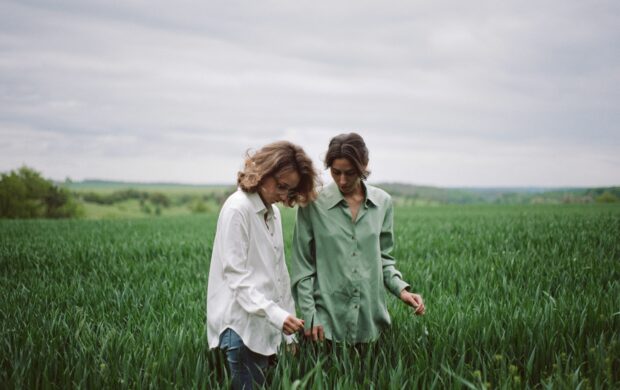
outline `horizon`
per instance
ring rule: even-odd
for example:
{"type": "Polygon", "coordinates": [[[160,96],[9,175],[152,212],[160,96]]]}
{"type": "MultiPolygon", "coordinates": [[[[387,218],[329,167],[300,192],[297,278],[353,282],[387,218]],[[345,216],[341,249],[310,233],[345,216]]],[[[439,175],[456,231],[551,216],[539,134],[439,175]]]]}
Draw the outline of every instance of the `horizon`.
{"type": "MultiPolygon", "coordinates": [[[[594,189],[611,188],[618,188],[620,185],[599,186],[595,187],[581,186],[497,186],[493,187],[479,186],[463,186],[461,187],[439,186],[402,182],[397,182],[369,181],[368,184],[373,185],[401,185],[414,187],[461,190],[530,190],[543,191],[566,190],[594,189]]],[[[109,180],[92,178],[88,178],[83,180],[71,180],[71,184],[104,183],[109,184],[150,186],[155,186],[159,185],[166,186],[180,186],[203,187],[233,187],[237,185],[233,182],[227,183],[197,183],[169,182],[151,181],[147,182],[114,180],[109,180]]],[[[59,180],[49,179],[58,184],[65,184],[66,180],[59,180]]],[[[329,184],[329,182],[325,182],[324,185],[329,184]]]]}

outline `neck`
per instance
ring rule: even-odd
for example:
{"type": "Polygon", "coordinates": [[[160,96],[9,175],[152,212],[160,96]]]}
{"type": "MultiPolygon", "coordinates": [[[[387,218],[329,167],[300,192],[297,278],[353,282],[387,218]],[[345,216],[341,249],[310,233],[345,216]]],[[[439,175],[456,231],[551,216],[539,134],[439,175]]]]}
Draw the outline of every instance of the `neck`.
{"type": "Polygon", "coordinates": [[[359,182],[355,189],[349,193],[348,194],[344,194],[342,195],[346,198],[349,198],[364,197],[364,194],[365,195],[363,186],[361,182],[359,182]]]}
{"type": "Polygon", "coordinates": [[[259,191],[257,191],[258,194],[261,200],[267,209],[268,211],[269,209],[270,204],[266,202],[262,194],[261,193],[260,189],[259,191]]]}

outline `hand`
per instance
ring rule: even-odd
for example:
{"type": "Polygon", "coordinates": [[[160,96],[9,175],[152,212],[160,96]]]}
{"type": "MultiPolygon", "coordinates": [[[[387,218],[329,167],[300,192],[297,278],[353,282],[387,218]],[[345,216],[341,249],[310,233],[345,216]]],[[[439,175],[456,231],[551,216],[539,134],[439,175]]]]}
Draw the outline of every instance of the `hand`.
{"type": "Polygon", "coordinates": [[[425,306],[421,295],[409,292],[405,289],[403,289],[400,294],[400,299],[405,303],[415,309],[415,315],[425,315],[425,306]]]}
{"type": "Polygon", "coordinates": [[[284,334],[289,335],[293,334],[304,327],[304,321],[291,315],[289,315],[285,320],[283,325],[283,329],[284,334]]]}
{"type": "Polygon", "coordinates": [[[304,334],[307,339],[311,339],[313,341],[323,341],[325,338],[323,325],[317,325],[310,329],[305,330],[304,334]]]}

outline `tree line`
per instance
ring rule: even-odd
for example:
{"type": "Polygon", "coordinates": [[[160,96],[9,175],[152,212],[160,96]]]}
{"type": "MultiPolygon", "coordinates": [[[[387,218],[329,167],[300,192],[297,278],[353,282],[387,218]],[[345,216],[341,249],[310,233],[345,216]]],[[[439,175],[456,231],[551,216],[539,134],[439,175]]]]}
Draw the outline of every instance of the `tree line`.
{"type": "Polygon", "coordinates": [[[88,192],[74,195],[79,197],[84,201],[104,205],[111,205],[122,201],[134,199],[143,202],[149,201],[157,206],[165,207],[169,207],[171,204],[169,197],[162,193],[158,192],[139,191],[134,189],[127,189],[125,190],[120,190],[107,194],[92,192],[88,192]]]}
{"type": "Polygon", "coordinates": [[[83,211],[79,204],[68,190],[57,186],[53,182],[42,177],[40,173],[30,168],[24,166],[16,170],[6,173],[2,173],[0,177],[0,218],[68,218],[81,216],[83,211]]]}
{"type": "Polygon", "coordinates": [[[120,189],[112,192],[78,191],[72,191],[56,184],[52,181],[44,178],[39,172],[25,165],[18,169],[7,173],[2,173],[0,177],[0,218],[72,218],[86,216],[85,205],[90,204],[109,206],[130,200],[137,200],[141,211],[147,214],[161,215],[163,209],[173,206],[181,206],[186,207],[193,213],[203,213],[216,211],[234,189],[203,194],[191,194],[181,193],[170,196],[162,192],[131,189],[120,189]]]}

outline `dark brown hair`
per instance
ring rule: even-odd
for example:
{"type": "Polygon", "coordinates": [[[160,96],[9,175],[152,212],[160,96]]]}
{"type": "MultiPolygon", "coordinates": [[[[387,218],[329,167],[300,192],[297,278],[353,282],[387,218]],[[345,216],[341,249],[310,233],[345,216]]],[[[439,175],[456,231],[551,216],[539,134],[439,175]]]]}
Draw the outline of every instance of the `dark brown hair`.
{"type": "Polygon", "coordinates": [[[288,207],[298,204],[303,206],[317,198],[317,194],[318,174],[313,165],[311,160],[300,146],[287,141],[278,141],[270,144],[266,145],[259,150],[253,153],[247,152],[243,170],[238,172],[237,178],[237,182],[240,188],[246,192],[253,193],[257,191],[259,186],[266,178],[275,176],[290,170],[296,171],[300,177],[300,181],[294,192],[290,194],[287,203],[288,207]]]}
{"type": "Polygon", "coordinates": [[[329,146],[324,160],[325,168],[330,168],[336,159],[344,158],[352,163],[360,177],[364,180],[369,176],[370,172],[366,170],[369,160],[369,152],[363,139],[359,134],[352,132],[354,133],[342,134],[333,137],[330,141],[329,146]]]}

